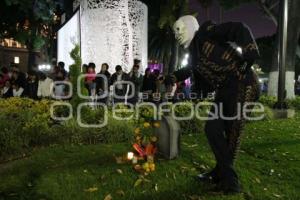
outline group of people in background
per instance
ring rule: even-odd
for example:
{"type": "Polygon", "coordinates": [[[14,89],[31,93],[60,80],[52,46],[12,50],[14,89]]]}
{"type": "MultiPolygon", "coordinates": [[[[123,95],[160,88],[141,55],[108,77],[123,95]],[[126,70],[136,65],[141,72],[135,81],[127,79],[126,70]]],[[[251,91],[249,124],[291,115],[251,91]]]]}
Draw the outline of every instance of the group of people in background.
{"type": "Polygon", "coordinates": [[[53,71],[49,74],[39,71],[31,70],[26,73],[22,72],[16,64],[11,64],[10,68],[4,67],[1,68],[0,79],[0,97],[4,98],[17,97],[27,97],[32,99],[49,98],[53,98],[53,92],[58,93],[60,92],[60,95],[65,95],[64,92],[59,91],[59,84],[53,88],[54,81],[59,81],[68,80],[68,74],[64,68],[64,63],[60,62],[57,66],[54,66],[53,71]]]}
{"type": "MultiPolygon", "coordinates": [[[[82,66],[84,77],[84,85],[87,90],[90,97],[94,97],[99,102],[108,103],[110,94],[114,93],[118,98],[111,98],[112,103],[125,102],[134,104],[140,101],[151,101],[160,102],[166,100],[166,94],[170,94],[168,100],[171,99],[177,95],[176,100],[190,99],[190,92],[191,88],[184,81],[176,84],[171,83],[167,83],[167,81],[158,69],[151,70],[150,68],[146,68],[144,74],[140,73],[141,64],[140,60],[135,59],[134,64],[129,73],[124,72],[122,66],[119,65],[115,66],[115,72],[111,75],[109,71],[109,66],[107,63],[103,63],[99,72],[96,74],[96,64],[94,63],[85,64],[82,66]]],[[[71,81],[68,73],[65,69],[65,64],[60,61],[57,65],[53,65],[52,70],[48,73],[35,70],[31,70],[26,73],[22,72],[16,64],[11,64],[10,68],[6,67],[2,67],[0,70],[0,98],[21,97],[26,97],[34,99],[49,98],[56,98],[68,96],[68,87],[65,83],[71,81]]],[[[295,94],[300,96],[300,80],[295,80],[295,94]]],[[[267,86],[265,81],[261,86],[261,92],[267,92],[267,86]]]]}
{"type": "MultiPolygon", "coordinates": [[[[121,102],[126,100],[129,103],[135,104],[142,99],[144,101],[153,101],[153,96],[160,96],[159,101],[163,99],[164,94],[168,92],[174,95],[176,86],[173,84],[166,84],[166,81],[163,75],[160,74],[160,70],[153,70],[152,72],[150,68],[146,69],[143,76],[140,72],[140,60],[135,59],[134,64],[132,68],[129,73],[124,72],[121,65],[115,66],[115,72],[111,75],[108,70],[110,66],[106,63],[102,63],[99,74],[95,70],[96,66],[94,63],[84,64],[83,68],[85,72],[85,77],[84,84],[90,96],[98,97],[98,101],[106,103],[108,99],[106,94],[112,92],[115,94],[115,98],[113,98],[113,102],[116,103],[121,102]],[[113,87],[113,91],[109,90],[113,87]],[[124,97],[128,97],[127,99],[124,97]]],[[[183,84],[180,84],[181,87],[178,87],[178,89],[182,89],[183,84]]]]}
{"type": "MultiPolygon", "coordinates": [[[[161,74],[160,70],[153,70],[152,72],[150,68],[146,68],[144,75],[140,72],[141,64],[140,60],[135,59],[133,66],[128,73],[124,72],[122,66],[119,65],[115,66],[115,72],[111,75],[109,71],[109,66],[107,63],[103,63],[99,72],[96,72],[96,64],[94,63],[85,64],[82,66],[84,77],[84,86],[87,90],[90,97],[94,97],[99,102],[108,103],[109,98],[109,94],[114,94],[113,103],[123,102],[125,101],[134,104],[140,101],[162,101],[165,94],[169,93],[173,95],[177,92],[185,93],[188,98],[188,89],[184,82],[177,84],[166,84],[165,77],[161,74]]],[[[0,98],[21,97],[26,97],[34,99],[49,98],[56,98],[68,96],[68,87],[65,83],[71,81],[68,73],[65,69],[65,64],[60,61],[57,65],[53,65],[51,71],[47,73],[36,70],[31,70],[26,73],[22,72],[16,64],[12,64],[10,68],[4,67],[1,68],[0,77],[0,98]]]]}

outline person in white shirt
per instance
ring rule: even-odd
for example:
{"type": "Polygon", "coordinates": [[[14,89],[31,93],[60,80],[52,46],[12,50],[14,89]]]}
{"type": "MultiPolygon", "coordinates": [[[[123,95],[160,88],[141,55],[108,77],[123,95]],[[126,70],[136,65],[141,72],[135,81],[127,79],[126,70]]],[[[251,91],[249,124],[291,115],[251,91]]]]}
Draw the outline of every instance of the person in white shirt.
{"type": "Polygon", "coordinates": [[[40,98],[49,98],[53,96],[53,80],[47,77],[44,73],[40,72],[39,75],[39,80],[37,96],[40,98]]]}
{"type": "Polygon", "coordinates": [[[12,86],[13,90],[13,97],[21,97],[23,95],[24,89],[25,88],[20,87],[18,83],[15,82],[15,84],[14,82],[12,86]]]}

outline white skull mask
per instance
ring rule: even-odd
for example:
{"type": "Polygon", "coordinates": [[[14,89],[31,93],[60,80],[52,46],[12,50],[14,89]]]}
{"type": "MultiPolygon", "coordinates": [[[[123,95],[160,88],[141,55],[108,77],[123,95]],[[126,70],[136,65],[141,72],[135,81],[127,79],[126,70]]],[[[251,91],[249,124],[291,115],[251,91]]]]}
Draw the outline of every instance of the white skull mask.
{"type": "Polygon", "coordinates": [[[181,17],[177,20],[173,26],[173,32],[174,30],[176,40],[178,41],[180,45],[184,46],[186,49],[190,44],[191,42],[199,28],[199,25],[197,20],[194,16],[188,15],[181,17]]]}

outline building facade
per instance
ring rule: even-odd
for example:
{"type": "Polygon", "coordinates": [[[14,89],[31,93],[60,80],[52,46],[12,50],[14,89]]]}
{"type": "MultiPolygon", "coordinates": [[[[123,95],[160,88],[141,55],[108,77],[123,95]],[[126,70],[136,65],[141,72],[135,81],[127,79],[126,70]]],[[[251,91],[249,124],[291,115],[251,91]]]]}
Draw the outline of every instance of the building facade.
{"type": "MultiPolygon", "coordinates": [[[[28,60],[29,54],[27,49],[25,45],[20,44],[19,42],[15,41],[12,39],[2,39],[4,40],[0,40],[0,68],[3,67],[10,67],[13,63],[18,65],[21,71],[26,72],[28,71],[28,60]]],[[[36,61],[40,57],[38,56],[39,52],[35,52],[36,61]]]]}

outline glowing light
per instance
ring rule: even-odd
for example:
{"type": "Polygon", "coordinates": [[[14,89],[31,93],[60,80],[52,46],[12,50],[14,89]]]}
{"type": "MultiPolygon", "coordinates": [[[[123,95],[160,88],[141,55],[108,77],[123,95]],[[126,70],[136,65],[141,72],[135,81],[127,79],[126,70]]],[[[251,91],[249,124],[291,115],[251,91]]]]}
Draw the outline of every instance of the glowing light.
{"type": "Polygon", "coordinates": [[[20,62],[20,58],[18,57],[14,57],[14,62],[15,64],[19,64],[20,62]]]}
{"type": "Polygon", "coordinates": [[[128,160],[132,160],[134,156],[134,153],[132,152],[128,152],[127,157],[128,160]]]}
{"type": "Polygon", "coordinates": [[[242,55],[243,51],[241,47],[237,47],[236,50],[240,55],[241,53],[242,55]]]}
{"type": "Polygon", "coordinates": [[[187,66],[188,64],[188,60],[186,59],[184,59],[181,64],[183,67],[187,66]]]}
{"type": "Polygon", "coordinates": [[[43,65],[39,65],[38,68],[40,71],[49,71],[51,69],[51,65],[47,64],[41,64],[43,65]]]}

